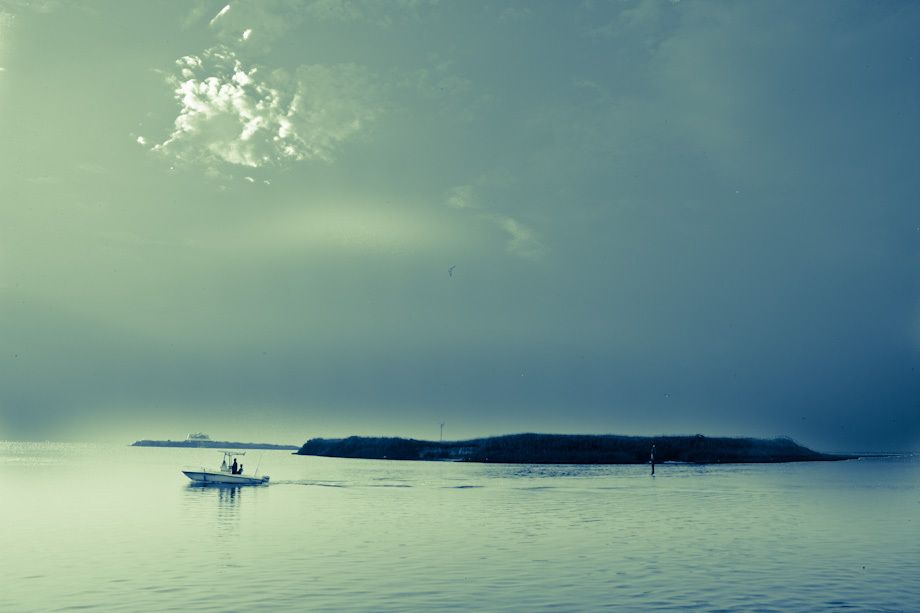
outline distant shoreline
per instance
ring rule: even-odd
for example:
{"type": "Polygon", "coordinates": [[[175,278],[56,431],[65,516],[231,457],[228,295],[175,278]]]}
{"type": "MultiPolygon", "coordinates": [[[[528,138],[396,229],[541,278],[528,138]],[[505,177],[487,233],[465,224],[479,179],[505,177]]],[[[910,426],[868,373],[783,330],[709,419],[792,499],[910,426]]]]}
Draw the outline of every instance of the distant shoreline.
{"type": "Polygon", "coordinates": [[[252,443],[221,441],[197,441],[183,440],[179,441],[165,440],[140,440],[131,444],[131,446],[146,447],[169,447],[192,448],[213,448],[280,450],[299,450],[298,446],[294,445],[283,445],[267,443],[252,443]]]}
{"type": "Polygon", "coordinates": [[[803,446],[788,438],[770,439],[692,436],[648,436],[534,434],[528,433],[457,441],[429,441],[391,437],[363,437],[355,436],[339,439],[310,439],[295,454],[344,458],[532,464],[649,464],[652,445],[655,445],[655,463],[676,462],[696,464],[729,463],[777,463],[811,461],[838,461],[858,458],[858,455],[821,453],[803,446]]]}

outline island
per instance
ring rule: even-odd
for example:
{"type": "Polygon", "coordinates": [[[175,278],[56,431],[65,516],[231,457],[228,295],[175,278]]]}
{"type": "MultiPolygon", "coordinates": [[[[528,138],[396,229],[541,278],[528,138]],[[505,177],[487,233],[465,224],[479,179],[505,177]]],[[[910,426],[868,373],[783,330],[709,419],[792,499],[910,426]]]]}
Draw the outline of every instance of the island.
{"type": "Polygon", "coordinates": [[[239,449],[287,450],[298,450],[297,445],[289,445],[265,443],[240,442],[226,441],[215,441],[204,435],[190,435],[186,440],[138,440],[130,446],[147,447],[165,447],[198,448],[239,449]]]}
{"type": "Polygon", "coordinates": [[[721,437],[708,437],[701,434],[685,436],[576,435],[524,433],[459,441],[429,441],[392,437],[367,437],[355,436],[339,439],[316,438],[309,440],[297,451],[297,455],[306,455],[348,458],[538,464],[649,464],[651,448],[655,445],[655,463],[674,462],[701,464],[718,463],[772,463],[814,461],[834,461],[854,459],[858,456],[822,453],[807,448],[786,437],[768,439],[721,437]]]}

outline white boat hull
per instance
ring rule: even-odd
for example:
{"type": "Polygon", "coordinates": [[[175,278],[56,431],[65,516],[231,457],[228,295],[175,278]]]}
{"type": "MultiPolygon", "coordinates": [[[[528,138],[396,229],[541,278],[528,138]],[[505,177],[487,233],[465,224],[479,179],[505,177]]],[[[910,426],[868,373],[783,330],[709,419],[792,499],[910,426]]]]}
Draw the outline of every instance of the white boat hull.
{"type": "Polygon", "coordinates": [[[269,476],[258,476],[236,475],[224,472],[217,471],[195,470],[181,470],[190,480],[196,483],[205,484],[240,485],[256,485],[267,484],[269,480],[269,476]]]}

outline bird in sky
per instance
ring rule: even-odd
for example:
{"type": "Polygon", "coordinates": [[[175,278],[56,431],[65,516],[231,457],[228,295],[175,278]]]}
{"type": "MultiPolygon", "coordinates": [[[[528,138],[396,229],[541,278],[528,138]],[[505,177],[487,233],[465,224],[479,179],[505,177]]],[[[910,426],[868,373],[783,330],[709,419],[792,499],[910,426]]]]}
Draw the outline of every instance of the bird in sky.
{"type": "Polygon", "coordinates": [[[453,265],[449,267],[448,272],[450,277],[452,277],[454,268],[456,268],[456,265],[453,265]]]}

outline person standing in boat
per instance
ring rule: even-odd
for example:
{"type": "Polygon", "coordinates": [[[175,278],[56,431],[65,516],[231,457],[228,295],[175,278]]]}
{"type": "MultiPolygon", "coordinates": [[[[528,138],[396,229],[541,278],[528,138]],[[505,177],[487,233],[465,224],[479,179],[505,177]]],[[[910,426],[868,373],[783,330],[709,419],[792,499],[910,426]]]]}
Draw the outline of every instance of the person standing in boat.
{"type": "Polygon", "coordinates": [[[231,474],[238,474],[238,467],[236,458],[234,458],[231,467],[231,474]]]}

